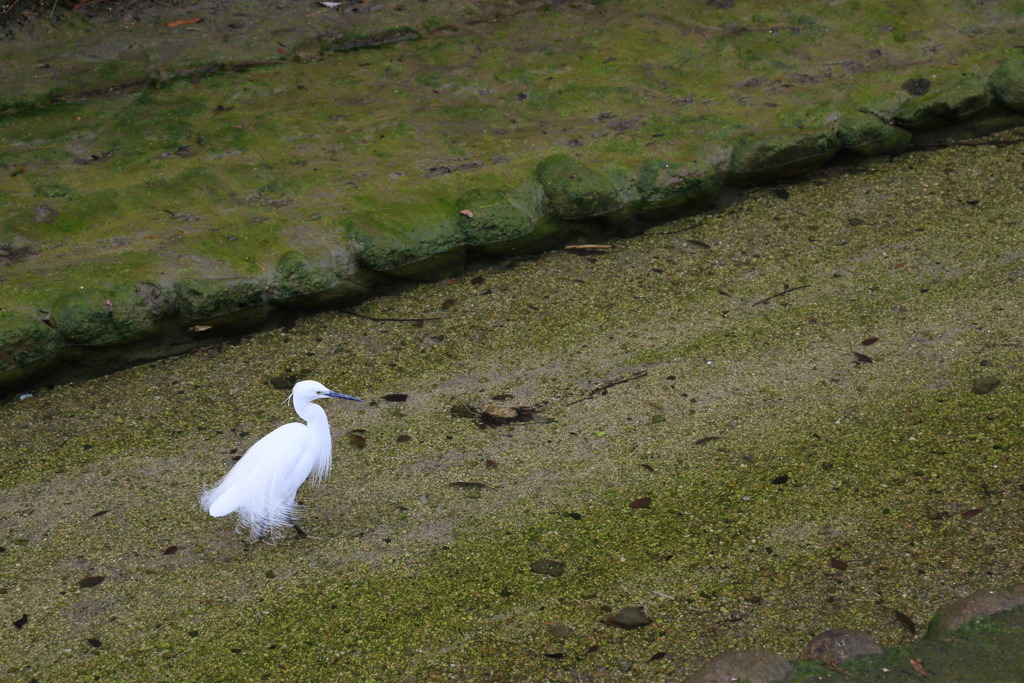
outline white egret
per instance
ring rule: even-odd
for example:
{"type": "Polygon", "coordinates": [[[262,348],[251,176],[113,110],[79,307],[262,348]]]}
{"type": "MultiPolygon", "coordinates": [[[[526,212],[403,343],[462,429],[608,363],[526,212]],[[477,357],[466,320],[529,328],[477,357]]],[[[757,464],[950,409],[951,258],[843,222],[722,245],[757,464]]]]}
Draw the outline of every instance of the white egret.
{"type": "Polygon", "coordinates": [[[278,530],[291,525],[301,537],[307,534],[295,523],[300,507],[295,501],[296,491],[309,477],[316,483],[328,477],[332,462],[332,444],[328,420],[325,411],[313,401],[323,398],[332,398],[362,401],[357,398],[332,391],[319,382],[308,380],[296,383],[290,395],[295,411],[306,423],[292,423],[281,426],[256,442],[218,483],[201,495],[201,506],[215,518],[237,512],[240,525],[250,528],[250,541],[279,538],[278,530]]]}

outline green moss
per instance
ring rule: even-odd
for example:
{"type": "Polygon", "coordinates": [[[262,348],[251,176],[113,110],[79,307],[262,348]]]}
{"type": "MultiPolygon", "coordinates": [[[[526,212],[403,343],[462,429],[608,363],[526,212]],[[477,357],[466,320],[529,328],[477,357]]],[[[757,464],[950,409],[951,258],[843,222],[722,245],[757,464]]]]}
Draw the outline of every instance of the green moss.
{"type": "Polygon", "coordinates": [[[76,291],[66,294],[54,301],[50,311],[51,319],[63,338],[70,343],[85,345],[102,345],[125,342],[152,330],[154,313],[140,301],[134,290],[117,289],[111,290],[84,287],[76,291]]]}
{"type": "Polygon", "coordinates": [[[721,188],[723,174],[708,163],[702,160],[682,163],[666,161],[662,159],[647,159],[640,168],[637,184],[641,204],[639,209],[643,214],[652,216],[677,214],[686,208],[698,206],[713,199],[721,188]]]}
{"type": "MultiPolygon", "coordinates": [[[[361,245],[359,259],[362,264],[374,270],[388,272],[423,261],[432,264],[426,270],[451,273],[453,268],[461,267],[464,244],[454,205],[444,200],[429,202],[400,204],[396,202],[380,206],[380,211],[370,211],[344,216],[340,222],[356,242],[361,245]]],[[[407,275],[403,270],[400,276],[407,275]]]]}
{"type": "Polygon", "coordinates": [[[837,135],[844,148],[863,155],[896,154],[903,150],[910,141],[912,134],[907,130],[887,124],[875,115],[859,112],[844,112],[837,123],[837,135]]]}
{"type": "Polygon", "coordinates": [[[325,291],[337,285],[337,281],[330,269],[315,264],[300,252],[292,250],[281,255],[278,259],[275,270],[274,283],[274,299],[290,299],[300,296],[306,296],[325,291]]]}
{"type": "Polygon", "coordinates": [[[913,97],[904,101],[896,112],[896,121],[899,125],[914,129],[934,127],[962,120],[985,109],[991,103],[991,95],[984,80],[975,74],[970,74],[955,80],[950,77],[941,78],[933,82],[929,92],[919,97],[913,97]]]}
{"type": "Polygon", "coordinates": [[[181,315],[188,320],[204,319],[244,310],[263,303],[266,293],[263,284],[256,280],[248,280],[239,278],[219,279],[188,278],[175,282],[174,289],[178,302],[181,315]]]}
{"type": "Polygon", "coordinates": [[[1024,61],[1014,58],[1010,58],[1005,61],[996,69],[992,73],[989,80],[989,87],[995,100],[1001,104],[1016,111],[1024,111],[1024,61]]]}
{"type": "Polygon", "coordinates": [[[36,318],[11,311],[0,311],[0,372],[5,372],[44,358],[55,352],[60,346],[59,336],[55,330],[36,318]]]}
{"type": "Polygon", "coordinates": [[[565,220],[576,220],[599,217],[622,208],[622,201],[609,178],[577,159],[566,154],[555,154],[544,159],[537,167],[536,174],[555,215],[565,220]]]}
{"type": "Polygon", "coordinates": [[[839,143],[835,133],[828,129],[782,131],[774,135],[763,134],[752,134],[744,136],[737,142],[732,155],[732,164],[727,178],[730,183],[744,185],[803,174],[827,161],[838,151],[839,143]]]}

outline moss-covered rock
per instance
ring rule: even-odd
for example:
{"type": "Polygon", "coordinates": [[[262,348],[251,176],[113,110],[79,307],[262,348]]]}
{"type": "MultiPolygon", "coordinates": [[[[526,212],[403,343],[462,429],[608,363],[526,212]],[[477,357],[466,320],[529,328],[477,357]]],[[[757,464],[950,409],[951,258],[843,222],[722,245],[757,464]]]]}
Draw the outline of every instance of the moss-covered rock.
{"type": "MultiPolygon", "coordinates": [[[[974,74],[969,74],[947,84],[940,80],[929,87],[927,92],[919,96],[913,94],[898,107],[895,113],[895,122],[899,125],[912,129],[925,129],[957,122],[967,118],[983,110],[990,105],[992,97],[984,80],[974,74]]],[[[923,81],[929,79],[917,79],[923,81]]]]}
{"type": "Polygon", "coordinates": [[[557,217],[568,220],[581,220],[601,217],[619,210],[623,208],[623,203],[612,181],[605,175],[567,154],[562,153],[549,156],[538,164],[536,172],[552,210],[557,217]]]}
{"type": "Polygon", "coordinates": [[[55,352],[61,345],[60,336],[54,329],[37,319],[25,314],[9,311],[0,311],[0,373],[6,373],[10,370],[29,364],[44,358],[55,352]]]}
{"type": "Polygon", "coordinates": [[[746,185],[801,175],[820,166],[831,158],[840,149],[837,135],[831,130],[819,128],[815,129],[771,134],[749,134],[740,139],[733,151],[731,168],[726,181],[735,185],[746,185]]]}
{"type": "Polygon", "coordinates": [[[466,243],[473,252],[493,256],[506,256],[543,250],[563,244],[573,230],[572,224],[544,213],[546,200],[542,185],[532,180],[508,192],[501,192],[490,190],[473,190],[462,196],[456,203],[459,208],[458,223],[464,234],[466,243]]]}
{"type": "Polygon", "coordinates": [[[427,280],[452,274],[463,266],[466,252],[463,232],[458,221],[458,212],[454,205],[443,199],[425,199],[419,202],[381,204],[378,211],[350,214],[342,219],[343,226],[358,245],[358,261],[363,266],[377,272],[406,279],[427,280]]]}
{"type": "Polygon", "coordinates": [[[456,203],[459,213],[457,221],[469,247],[485,247],[490,244],[506,242],[525,237],[534,231],[535,220],[520,207],[514,205],[508,198],[505,193],[494,190],[474,189],[461,196],[456,203]]]}
{"type": "Polygon", "coordinates": [[[266,300],[267,294],[265,285],[258,280],[242,278],[186,278],[175,283],[174,290],[177,296],[180,314],[187,320],[200,320],[232,313],[250,308],[261,304],[266,300]]]}
{"type": "Polygon", "coordinates": [[[869,156],[901,153],[911,139],[912,133],[902,128],[888,124],[875,115],[862,112],[846,112],[837,121],[837,134],[840,142],[844,148],[861,155],[869,156]]]}
{"type": "Polygon", "coordinates": [[[319,307],[353,302],[368,295],[368,283],[358,282],[357,269],[348,252],[324,255],[318,259],[311,258],[296,250],[291,250],[279,257],[275,271],[272,299],[273,303],[304,307],[319,307]]]}
{"type": "Polygon", "coordinates": [[[1001,104],[1015,111],[1024,111],[1024,60],[1014,59],[1005,62],[995,69],[990,76],[988,85],[994,99],[1001,104]]]}
{"type": "Polygon", "coordinates": [[[706,161],[699,160],[676,162],[658,158],[649,158],[642,163],[637,178],[637,186],[639,198],[636,212],[643,217],[656,218],[677,215],[686,209],[699,206],[713,199],[721,188],[723,183],[723,173],[706,161]]]}
{"type": "Polygon", "coordinates": [[[945,606],[937,612],[929,623],[927,637],[931,639],[939,638],[945,634],[963,627],[974,620],[994,615],[1006,611],[1020,608],[1024,603],[1024,587],[1019,586],[1014,588],[999,590],[982,590],[972,593],[945,606]]]}
{"type": "Polygon", "coordinates": [[[50,309],[51,319],[61,334],[69,343],[85,345],[106,345],[126,342],[155,331],[155,312],[138,295],[134,289],[121,288],[117,289],[83,288],[58,297],[50,309]]]}
{"type": "Polygon", "coordinates": [[[290,249],[279,257],[275,269],[273,284],[273,299],[289,299],[301,296],[307,296],[328,290],[337,284],[337,280],[329,270],[314,263],[299,251],[290,249]]]}

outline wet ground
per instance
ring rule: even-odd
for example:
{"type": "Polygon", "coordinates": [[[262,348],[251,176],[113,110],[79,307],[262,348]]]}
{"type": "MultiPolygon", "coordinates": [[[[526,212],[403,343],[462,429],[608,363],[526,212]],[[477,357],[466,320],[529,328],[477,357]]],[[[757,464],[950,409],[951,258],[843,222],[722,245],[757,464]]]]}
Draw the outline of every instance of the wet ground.
{"type": "Polygon", "coordinates": [[[323,672],[385,680],[580,679],[671,679],[730,646],[769,649],[794,659],[811,635],[831,627],[863,628],[888,646],[914,642],[937,607],[973,591],[1024,583],[1020,509],[1024,503],[1021,278],[1024,274],[1019,151],[1015,146],[968,145],[833,168],[803,182],[757,189],[720,213],[681,220],[603,247],[487,264],[456,278],[369,301],[348,314],[328,311],[285,328],[0,405],[3,498],[0,504],[0,614],[4,615],[3,671],[15,679],[309,679],[323,672]],[[200,488],[217,480],[257,437],[293,417],[282,401],[295,378],[314,378],[369,403],[326,405],[335,435],[335,471],[325,487],[301,491],[310,538],[247,546],[228,520],[205,517],[197,507],[200,488]],[[613,613],[640,606],[654,623],[628,631],[608,624],[613,613]],[[532,419],[482,426],[479,413],[513,416],[532,419]]]}

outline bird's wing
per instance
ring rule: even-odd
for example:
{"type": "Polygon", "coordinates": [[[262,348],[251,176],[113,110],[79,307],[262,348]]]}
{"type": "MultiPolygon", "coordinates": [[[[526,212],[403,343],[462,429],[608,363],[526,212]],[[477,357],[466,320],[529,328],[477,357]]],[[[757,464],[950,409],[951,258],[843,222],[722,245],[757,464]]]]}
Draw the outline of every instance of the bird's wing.
{"type": "Polygon", "coordinates": [[[307,436],[307,427],[299,423],[290,423],[278,428],[255,443],[215,487],[203,495],[203,506],[213,516],[221,516],[237,511],[245,518],[257,519],[272,524],[279,518],[287,519],[288,510],[281,506],[291,506],[286,489],[292,473],[299,461],[307,436]]]}
{"type": "Polygon", "coordinates": [[[204,505],[211,516],[216,517],[224,516],[233,512],[240,506],[242,491],[237,487],[229,487],[226,489],[217,491],[216,497],[212,498],[208,504],[204,496],[204,505]]]}

